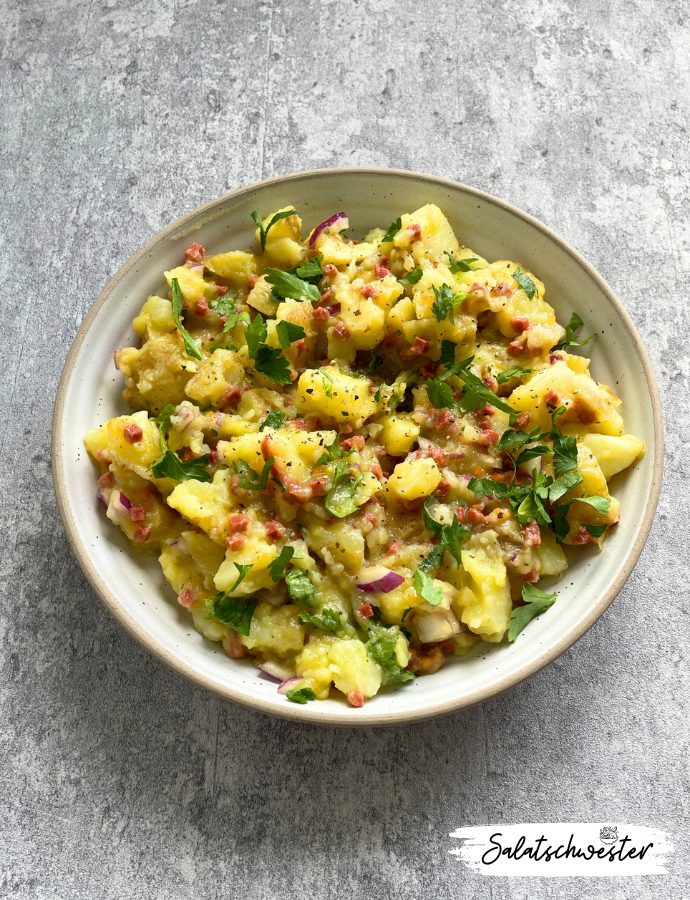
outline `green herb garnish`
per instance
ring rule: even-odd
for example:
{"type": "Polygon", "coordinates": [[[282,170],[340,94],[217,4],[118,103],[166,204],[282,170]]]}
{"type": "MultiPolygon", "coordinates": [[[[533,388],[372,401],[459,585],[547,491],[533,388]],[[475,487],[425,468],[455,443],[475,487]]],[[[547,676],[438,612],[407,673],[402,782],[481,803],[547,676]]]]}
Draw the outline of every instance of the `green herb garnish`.
{"type": "Polygon", "coordinates": [[[557,592],[548,594],[530,584],[526,583],[522,589],[522,595],[525,605],[516,608],[512,611],[507,632],[508,642],[514,642],[517,636],[532,619],[548,609],[556,602],[557,592]]]}
{"type": "Polygon", "coordinates": [[[184,299],[180,288],[178,279],[174,276],[171,280],[172,314],[173,320],[183,339],[185,350],[188,356],[192,357],[198,360],[203,360],[203,355],[196,342],[182,324],[180,318],[184,304],[184,299]]]}
{"type": "Polygon", "coordinates": [[[274,214],[266,227],[264,229],[262,217],[258,208],[251,213],[252,218],[260,232],[260,241],[262,254],[265,250],[266,239],[269,231],[277,222],[284,218],[294,215],[300,214],[302,210],[285,210],[274,214]]]}

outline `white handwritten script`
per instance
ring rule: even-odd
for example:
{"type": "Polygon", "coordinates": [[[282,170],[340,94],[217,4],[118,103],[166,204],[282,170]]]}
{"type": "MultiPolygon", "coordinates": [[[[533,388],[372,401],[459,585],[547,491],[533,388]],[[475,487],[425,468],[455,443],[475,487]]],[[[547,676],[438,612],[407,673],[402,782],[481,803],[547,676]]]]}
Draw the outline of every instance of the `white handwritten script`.
{"type": "Polygon", "coordinates": [[[451,833],[449,837],[461,840],[463,844],[450,850],[469,869],[485,875],[522,877],[529,876],[613,876],[666,874],[666,856],[675,850],[668,834],[660,830],[643,826],[617,823],[544,823],[538,824],[494,825],[460,828],[451,833]]]}

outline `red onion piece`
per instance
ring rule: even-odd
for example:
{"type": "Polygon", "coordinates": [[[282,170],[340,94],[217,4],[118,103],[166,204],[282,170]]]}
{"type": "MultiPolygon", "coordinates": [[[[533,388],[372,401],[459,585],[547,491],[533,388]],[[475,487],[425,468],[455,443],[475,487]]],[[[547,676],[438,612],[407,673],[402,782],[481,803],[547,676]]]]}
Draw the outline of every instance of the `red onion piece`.
{"type": "Polygon", "coordinates": [[[103,493],[99,491],[97,495],[99,501],[107,508],[109,504],[108,505],[108,500],[103,493]]]}
{"type": "Polygon", "coordinates": [[[314,230],[309,240],[308,245],[309,249],[314,249],[317,240],[324,230],[338,223],[342,222],[341,229],[347,227],[347,217],[344,211],[331,216],[318,225],[314,230]]]}
{"type": "Polygon", "coordinates": [[[290,690],[295,688],[297,684],[304,681],[304,676],[294,676],[287,679],[280,684],[278,688],[278,693],[282,694],[286,694],[290,690]]]}
{"type": "Polygon", "coordinates": [[[360,590],[387,593],[395,589],[404,583],[405,578],[399,574],[390,570],[383,566],[377,565],[378,566],[367,567],[361,570],[357,578],[357,585],[360,590]]]}
{"type": "Polygon", "coordinates": [[[285,667],[276,662],[269,661],[261,663],[258,667],[264,676],[274,681],[275,682],[282,683],[289,680],[292,676],[290,671],[285,667]]]}
{"type": "Polygon", "coordinates": [[[553,354],[549,356],[549,361],[550,365],[552,365],[557,362],[561,361],[561,357],[553,354]]]}
{"type": "Polygon", "coordinates": [[[132,505],[130,501],[124,493],[120,492],[119,499],[121,504],[128,510],[130,510],[132,505]]]}
{"type": "Polygon", "coordinates": [[[341,308],[341,303],[336,303],[327,307],[327,308],[331,314],[331,315],[335,315],[340,312],[341,308]]]}
{"type": "Polygon", "coordinates": [[[467,482],[469,482],[473,476],[470,474],[464,473],[466,474],[461,475],[461,478],[467,482]]]}

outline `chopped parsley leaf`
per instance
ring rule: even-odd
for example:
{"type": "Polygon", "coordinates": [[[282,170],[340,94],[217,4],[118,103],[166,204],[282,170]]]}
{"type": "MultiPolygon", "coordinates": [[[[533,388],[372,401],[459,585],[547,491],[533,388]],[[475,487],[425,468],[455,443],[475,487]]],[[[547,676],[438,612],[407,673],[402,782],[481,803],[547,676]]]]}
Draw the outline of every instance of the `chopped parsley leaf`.
{"type": "Polygon", "coordinates": [[[398,279],[399,283],[403,285],[414,285],[418,283],[422,277],[423,273],[422,269],[414,269],[409,272],[403,277],[398,279]]]}
{"type": "Polygon", "coordinates": [[[521,378],[526,375],[531,374],[533,370],[516,365],[501,372],[496,375],[496,380],[499,385],[504,384],[514,378],[521,378]]]}
{"type": "Polygon", "coordinates": [[[196,342],[182,324],[180,318],[184,304],[184,299],[180,288],[178,279],[174,276],[171,280],[172,314],[173,320],[183,339],[185,350],[188,356],[192,357],[198,360],[202,360],[203,356],[196,342]]]}
{"type": "Polygon", "coordinates": [[[259,431],[261,432],[268,428],[278,429],[282,428],[288,416],[283,412],[278,410],[274,410],[268,414],[260,426],[259,431]]]}
{"type": "Polygon", "coordinates": [[[473,271],[469,263],[477,262],[479,258],[472,258],[456,259],[452,254],[447,251],[444,251],[445,255],[449,257],[449,269],[452,274],[457,274],[460,272],[469,272],[473,271]]]}
{"type": "Polygon", "coordinates": [[[315,700],[316,696],[313,690],[309,687],[305,686],[305,687],[290,690],[286,692],[286,696],[290,701],[305,705],[308,700],[315,700]]]}
{"type": "Polygon", "coordinates": [[[322,297],[317,286],[288,272],[273,268],[267,267],[265,277],[267,283],[271,285],[273,298],[282,299],[293,299],[298,301],[319,302],[322,297]]]}
{"type": "Polygon", "coordinates": [[[308,574],[293,566],[285,576],[285,580],[290,598],[294,601],[301,603],[311,608],[318,608],[318,603],[315,598],[315,589],[308,574]]]}
{"type": "Polygon", "coordinates": [[[414,674],[404,669],[398,664],[396,656],[396,646],[400,637],[400,630],[396,627],[386,627],[375,624],[371,624],[365,647],[369,656],[383,670],[383,686],[395,683],[404,683],[415,679],[414,674]]]}
{"type": "Polygon", "coordinates": [[[583,341],[577,342],[572,339],[576,333],[584,324],[581,318],[575,313],[573,313],[569,323],[566,327],[566,340],[556,345],[552,350],[560,350],[570,346],[578,347],[583,346],[593,339],[597,335],[593,334],[583,341]]]}
{"type": "Polygon", "coordinates": [[[298,617],[300,622],[304,624],[309,624],[321,629],[335,633],[342,627],[341,618],[337,611],[329,608],[324,608],[320,614],[300,613],[298,617]]]}
{"type": "Polygon", "coordinates": [[[510,618],[507,634],[508,641],[512,643],[525,626],[534,618],[552,606],[557,598],[557,592],[547,594],[533,585],[526,582],[522,589],[522,598],[526,605],[513,609],[510,618]]]}
{"type": "Polygon", "coordinates": [[[526,273],[522,272],[518,266],[512,274],[513,279],[518,283],[525,293],[528,299],[532,300],[537,290],[536,285],[530,276],[526,273]]]}
{"type": "Polygon", "coordinates": [[[280,220],[287,217],[300,214],[301,210],[290,209],[281,211],[274,214],[264,229],[262,217],[258,208],[251,213],[252,218],[260,232],[260,241],[262,254],[265,250],[265,247],[267,235],[270,229],[280,220]]]}
{"type": "Polygon", "coordinates": [[[276,325],[276,333],[282,348],[287,349],[294,342],[306,338],[306,331],[301,325],[295,324],[286,320],[279,320],[276,325]]]}
{"type": "Polygon", "coordinates": [[[389,227],[386,233],[382,239],[382,242],[385,243],[392,242],[395,236],[402,228],[402,224],[401,217],[398,217],[389,227]]]}
{"type": "Polygon", "coordinates": [[[275,583],[284,577],[286,567],[290,562],[294,555],[294,548],[289,546],[284,546],[279,555],[275,557],[268,567],[269,575],[275,583]]]}
{"type": "Polygon", "coordinates": [[[247,636],[249,635],[251,620],[257,604],[257,599],[253,599],[241,597],[236,598],[229,596],[229,592],[221,592],[206,600],[205,607],[213,617],[234,629],[237,633],[247,636]]]}
{"type": "Polygon", "coordinates": [[[415,590],[419,596],[433,606],[439,605],[443,599],[443,587],[439,585],[434,585],[432,579],[422,569],[418,567],[413,578],[413,585],[415,590]]]}

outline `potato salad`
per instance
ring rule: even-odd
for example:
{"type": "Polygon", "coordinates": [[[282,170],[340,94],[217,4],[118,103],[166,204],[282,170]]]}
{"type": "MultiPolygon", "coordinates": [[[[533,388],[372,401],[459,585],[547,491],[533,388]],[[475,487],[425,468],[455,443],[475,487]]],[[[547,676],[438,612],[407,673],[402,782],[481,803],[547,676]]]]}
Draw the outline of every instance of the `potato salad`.
{"type": "Polygon", "coordinates": [[[85,443],[99,469],[98,496],[108,518],[123,531],[134,551],[157,555],[166,579],[204,637],[220,644],[231,659],[253,663],[289,702],[303,704],[333,696],[358,708],[384,688],[436,673],[449,656],[463,657],[481,642],[528,640],[533,617],[559,613],[553,578],[568,568],[564,545],[602,545],[622,514],[607,482],[645,453],[644,442],[625,432],[618,396],[590,375],[585,326],[575,311],[565,327],[558,323],[537,275],[518,262],[488,261],[460,243],[442,209],[429,204],[355,240],[344,212],[335,213],[304,236],[300,211],[291,206],[264,217],[255,210],[255,247],[212,253],[192,242],[175,268],[164,273],[168,288],[147,299],[132,324],[141,344],[114,352],[130,411],[88,432],[85,443]]]}

